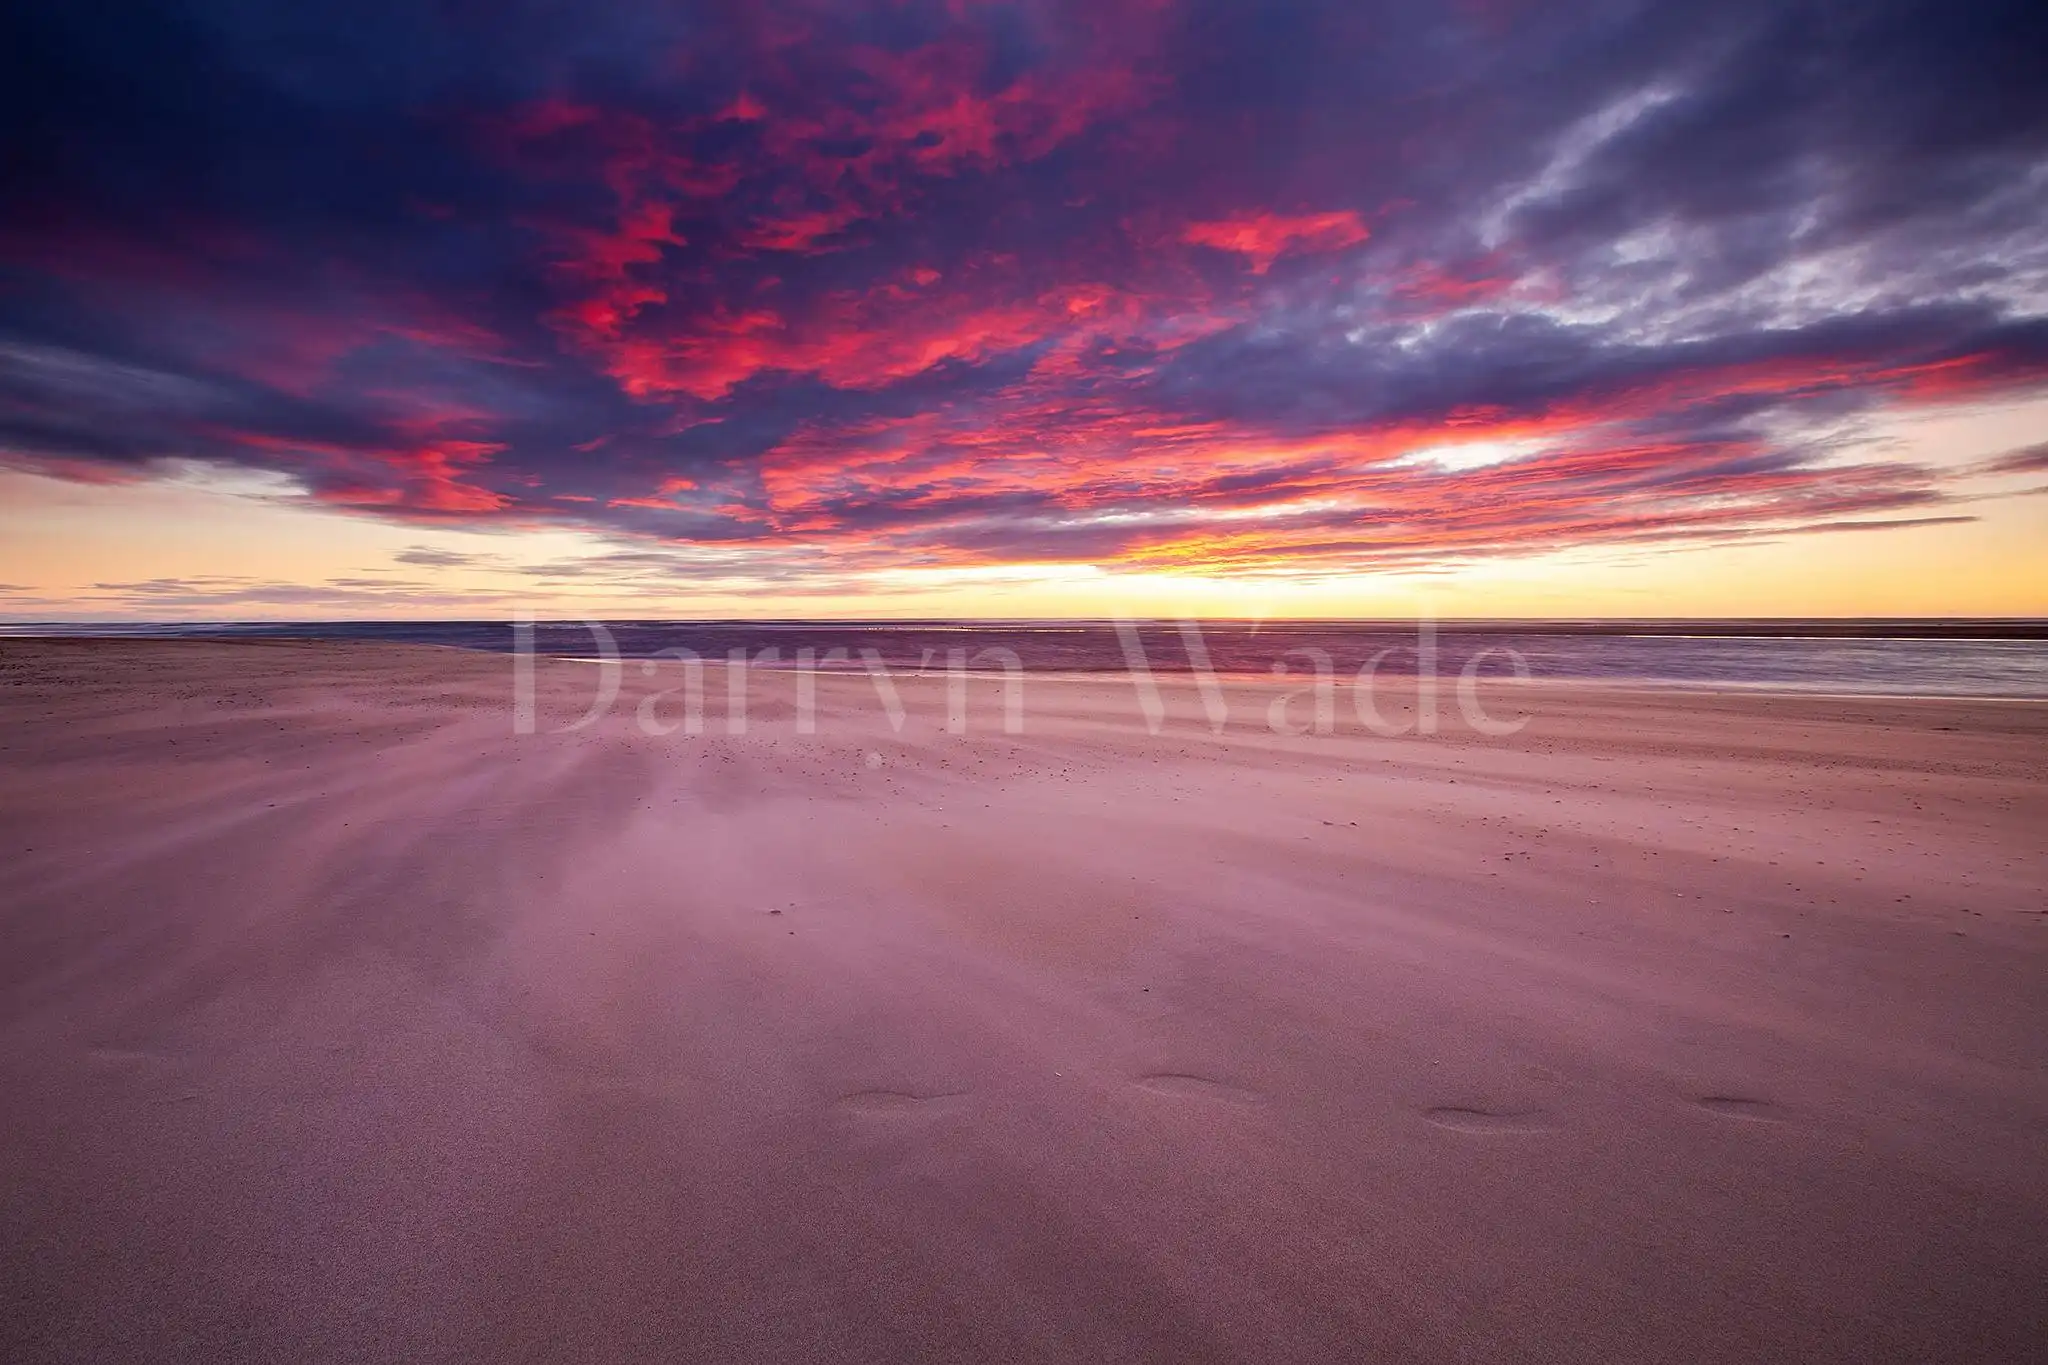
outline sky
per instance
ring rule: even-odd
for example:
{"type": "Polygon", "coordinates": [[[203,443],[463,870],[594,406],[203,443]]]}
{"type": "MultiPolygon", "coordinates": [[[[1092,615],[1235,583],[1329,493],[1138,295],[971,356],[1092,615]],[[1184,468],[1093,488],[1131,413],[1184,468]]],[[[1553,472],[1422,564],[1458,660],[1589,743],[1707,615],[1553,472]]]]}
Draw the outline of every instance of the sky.
{"type": "Polygon", "coordinates": [[[0,609],[8,619],[589,616],[1532,615],[2048,615],[2048,8],[2023,4],[1463,0],[733,0],[293,0],[8,5],[0,29],[0,609]]]}

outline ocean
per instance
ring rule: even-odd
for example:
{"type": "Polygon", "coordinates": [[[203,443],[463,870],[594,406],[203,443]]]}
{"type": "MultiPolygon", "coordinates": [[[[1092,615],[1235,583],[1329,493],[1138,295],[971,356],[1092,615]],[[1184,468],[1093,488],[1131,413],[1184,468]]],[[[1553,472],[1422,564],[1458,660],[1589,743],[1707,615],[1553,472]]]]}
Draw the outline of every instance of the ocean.
{"type": "MultiPolygon", "coordinates": [[[[1382,675],[1415,674],[1433,648],[1438,675],[1506,676],[1704,688],[1735,688],[1849,694],[2048,698],[2048,620],[1769,620],[1443,621],[1428,629],[1412,621],[1361,620],[1049,621],[674,621],[536,622],[532,645],[540,654],[599,658],[608,645],[628,660],[682,648],[714,661],[744,649],[755,666],[795,667],[803,656],[825,668],[862,668],[876,658],[893,671],[941,671],[959,650],[969,669],[994,672],[1014,662],[1031,673],[1125,672],[1136,661],[1162,675],[1208,668],[1220,674],[1310,673],[1324,666],[1346,678],[1371,662],[1382,675]]],[[[519,636],[507,621],[370,622],[0,623],[0,636],[360,640],[511,652],[519,636]]]]}

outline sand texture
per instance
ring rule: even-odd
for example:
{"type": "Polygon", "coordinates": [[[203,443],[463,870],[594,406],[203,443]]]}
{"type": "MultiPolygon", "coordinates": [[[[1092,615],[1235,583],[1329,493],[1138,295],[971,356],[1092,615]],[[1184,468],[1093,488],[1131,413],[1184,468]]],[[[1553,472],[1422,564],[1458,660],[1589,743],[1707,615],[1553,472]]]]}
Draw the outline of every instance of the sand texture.
{"type": "Polygon", "coordinates": [[[942,679],[902,680],[900,734],[863,676],[819,683],[819,734],[797,734],[789,674],[750,679],[748,734],[725,735],[723,681],[714,677],[706,735],[642,733],[637,669],[609,717],[562,734],[591,692],[591,664],[542,663],[538,734],[512,734],[509,659],[411,646],[0,643],[0,1357],[10,1361],[2039,1361],[2048,1302],[2048,706],[1524,688],[1511,693],[1533,722],[1515,737],[1274,736],[1263,721],[1273,684],[1238,684],[1221,738],[1183,682],[1153,735],[1123,680],[1031,682],[1024,734],[1004,735],[992,682],[974,685],[965,735],[947,734],[942,679]]]}

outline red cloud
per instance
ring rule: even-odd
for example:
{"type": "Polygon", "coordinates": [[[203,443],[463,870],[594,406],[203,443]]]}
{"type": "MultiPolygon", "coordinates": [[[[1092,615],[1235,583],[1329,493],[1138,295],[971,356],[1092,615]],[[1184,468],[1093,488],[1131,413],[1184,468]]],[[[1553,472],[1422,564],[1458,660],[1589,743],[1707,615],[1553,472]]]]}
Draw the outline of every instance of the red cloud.
{"type": "Polygon", "coordinates": [[[432,436],[402,444],[351,446],[257,431],[218,431],[210,434],[239,446],[268,454],[271,463],[291,467],[309,483],[317,500],[333,505],[382,511],[399,517],[500,514],[513,506],[512,497],[467,481],[469,476],[508,448],[491,441],[432,436]]]}
{"type": "Polygon", "coordinates": [[[1641,416],[1764,386],[1811,392],[1847,385],[1888,387],[1908,397],[1933,377],[1984,370],[1982,363],[1892,367],[1821,361],[1696,372],[1533,415],[1461,411],[1438,420],[1288,437],[1222,422],[1163,423],[1151,413],[1025,381],[998,406],[803,428],[758,465],[760,537],[820,537],[877,557],[963,564],[1072,559],[1150,569],[1349,571],[1370,565],[1590,543],[1698,539],[1836,526],[1854,518],[1937,505],[1942,491],[1931,471],[1895,462],[1815,467],[1772,460],[1758,444],[1721,440],[1631,442],[1616,435],[1641,416]],[[1460,469],[1399,458],[1441,446],[1477,450],[1496,464],[1460,469]]]}
{"type": "Polygon", "coordinates": [[[908,284],[886,284],[866,292],[828,295],[796,315],[762,307],[740,310],[720,308],[679,320],[673,332],[646,327],[615,341],[600,333],[588,338],[624,390],[643,399],[672,393],[715,400],[758,373],[811,374],[839,388],[870,388],[906,378],[948,361],[973,362],[1057,338],[1071,347],[1078,337],[1129,335],[1141,329],[1149,308],[1139,298],[1098,284],[1069,285],[1013,301],[982,301],[971,276],[956,291],[934,296],[908,284]]]}
{"type": "Polygon", "coordinates": [[[465,482],[462,477],[467,468],[485,462],[505,447],[490,442],[442,441],[387,457],[387,461],[405,480],[396,491],[396,502],[410,510],[444,513],[479,513],[500,511],[512,501],[505,495],[465,482]]]}
{"type": "Polygon", "coordinates": [[[653,495],[642,497],[624,496],[610,499],[606,505],[613,508],[630,507],[674,512],[678,508],[673,496],[679,493],[696,490],[699,486],[695,480],[682,476],[669,476],[659,482],[653,495]]]}
{"type": "MultiPolygon", "coordinates": [[[[1781,350],[1757,332],[1664,350],[1616,334],[1557,364],[1536,353],[1504,394],[1569,390],[1570,397],[1347,424],[1347,411],[1401,411],[1468,387],[1449,360],[1362,366],[1356,392],[1339,366],[1296,378],[1283,347],[1244,346],[1245,388],[1215,355],[1172,363],[1174,348],[1252,318],[1276,261],[1351,251],[1372,235],[1358,211],[1278,212],[1235,197],[1236,212],[1209,218],[1187,196],[1247,192],[1264,170],[1218,155],[1188,175],[1222,128],[1176,80],[1166,7],[1144,0],[1008,6],[993,29],[960,0],[879,21],[840,5],[702,16],[718,42],[692,27],[688,80],[538,101],[461,127],[481,141],[499,181],[480,197],[460,174],[402,198],[413,230],[390,268],[419,270],[477,244],[477,268],[415,275],[421,299],[347,251],[357,228],[294,240],[287,232],[150,218],[149,234],[45,231],[24,246],[0,228],[0,252],[122,323],[121,348],[161,362],[89,370],[37,411],[21,430],[56,432],[58,455],[0,453],[12,464],[95,472],[189,448],[291,471],[323,501],[395,516],[517,518],[656,508],[733,543],[804,543],[879,562],[983,563],[1052,558],[1225,570],[1330,569],[1569,544],[1723,536],[1832,523],[1937,502],[1945,485],[1911,464],[1825,465],[1724,435],[1749,411],[1834,393],[1901,402],[1950,401],[2041,377],[2040,342],[2001,358],[1891,334],[1868,351],[1672,372],[1680,356],[1781,350]],[[1710,437],[1679,438],[1697,408],[1732,399],[1710,437]],[[665,476],[645,463],[667,447],[698,474],[665,476]],[[535,296],[545,342],[514,358],[496,330],[530,345],[535,296]],[[112,451],[108,463],[59,464],[71,448],[112,451]],[[762,430],[792,433],[762,455],[762,430]]],[[[1417,320],[1511,295],[1523,309],[1569,277],[1533,240],[1473,258],[1465,225],[1442,229],[1441,257],[1375,276],[1378,290],[1340,301],[1395,344],[1417,320]]],[[[1303,154],[1292,180],[1351,197],[1364,181],[1315,177],[1337,163],[1303,154]]],[[[1878,335],[1848,319],[1828,335],[1878,335]]]]}
{"type": "Polygon", "coordinates": [[[1448,267],[1425,262],[1412,266],[1395,281],[1390,292],[1397,297],[1423,305],[1422,312],[1448,311],[1500,298],[1514,288],[1518,281],[1513,273],[1499,269],[1499,261],[1490,259],[1448,267]]]}
{"type": "MultiPolygon", "coordinates": [[[[1156,4],[1101,5],[1088,22],[1047,28],[1045,61],[1012,70],[990,36],[965,25],[922,45],[901,49],[832,40],[830,15],[809,17],[795,29],[765,17],[735,38],[747,50],[748,87],[716,112],[661,121],[640,113],[557,99],[542,100],[479,127],[491,152],[526,176],[544,180],[598,179],[610,190],[617,208],[606,225],[538,223],[554,243],[554,273],[565,294],[550,320],[578,345],[610,356],[609,369],[637,396],[666,391],[716,397],[748,374],[771,368],[830,376],[848,369],[828,353],[842,343],[817,337],[811,319],[777,308],[777,326],[763,326],[764,311],[734,286],[749,272],[666,262],[664,249],[697,241],[720,264],[761,253],[817,254],[863,241],[860,225],[901,219],[914,210],[927,186],[949,177],[1036,161],[1147,98],[1153,86],[1144,74],[1164,16],[1156,4]],[[690,306],[702,325],[641,327],[643,314],[680,296],[679,268],[723,296],[690,306]]],[[[995,322],[983,335],[955,309],[955,340],[940,339],[932,328],[864,371],[893,377],[947,358],[979,358],[1020,332],[1016,322],[995,322]]],[[[853,328],[872,351],[875,332],[852,319],[853,328]]]]}
{"type": "Polygon", "coordinates": [[[1295,252],[1332,252],[1367,241],[1371,234],[1355,211],[1344,211],[1289,216],[1263,212],[1248,213],[1217,220],[1189,223],[1183,230],[1179,240],[1244,255],[1250,262],[1254,274],[1264,275],[1279,256],[1295,252]]]}
{"type": "Polygon", "coordinates": [[[560,316],[582,332],[599,337],[614,337],[647,305],[667,302],[668,292],[659,284],[635,277],[631,267],[659,263],[664,245],[683,246],[687,241],[672,228],[672,209],[660,203],[644,203],[625,209],[615,231],[571,234],[577,248],[557,265],[563,275],[591,282],[597,291],[564,308],[560,316]]]}

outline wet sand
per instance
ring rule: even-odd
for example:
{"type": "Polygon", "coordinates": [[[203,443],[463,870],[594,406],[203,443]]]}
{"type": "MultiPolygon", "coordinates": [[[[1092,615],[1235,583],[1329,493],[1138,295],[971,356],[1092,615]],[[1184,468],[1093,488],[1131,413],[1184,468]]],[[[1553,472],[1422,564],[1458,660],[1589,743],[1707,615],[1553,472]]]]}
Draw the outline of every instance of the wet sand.
{"type": "Polygon", "coordinates": [[[1004,735],[994,681],[973,684],[966,735],[947,734],[943,680],[903,679],[900,733],[862,676],[818,683],[819,734],[797,733],[790,674],[750,678],[748,734],[725,734],[723,676],[711,679],[706,735],[642,733],[638,671],[606,718],[563,734],[591,694],[590,665],[542,663],[537,734],[514,735],[509,659],[408,646],[0,641],[0,1356],[9,1360],[1972,1361],[2040,1359],[2048,1261],[2048,706],[1503,688],[1488,704],[1532,718],[1518,735],[1408,737],[1370,735],[1342,707],[1335,735],[1275,736],[1264,724],[1273,684],[1236,683],[1220,738],[1187,684],[1163,679],[1169,714],[1151,734],[1124,680],[1029,682],[1023,735],[1004,735]]]}

